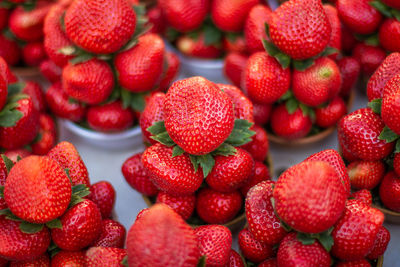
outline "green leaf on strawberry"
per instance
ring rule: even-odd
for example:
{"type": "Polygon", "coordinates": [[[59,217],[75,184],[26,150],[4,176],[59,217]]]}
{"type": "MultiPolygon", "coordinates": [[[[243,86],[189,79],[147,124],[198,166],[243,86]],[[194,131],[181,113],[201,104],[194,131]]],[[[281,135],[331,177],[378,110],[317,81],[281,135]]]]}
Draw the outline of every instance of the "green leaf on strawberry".
{"type": "Polygon", "coordinates": [[[333,236],[332,238],[331,233],[333,229],[333,226],[331,229],[323,233],[319,234],[318,238],[317,238],[323,247],[329,252],[331,249],[334,243],[333,236]]]}
{"type": "Polygon", "coordinates": [[[60,219],[55,219],[51,221],[46,223],[46,226],[51,229],[55,228],[60,229],[64,228],[63,227],[60,219]]]}
{"type": "Polygon", "coordinates": [[[205,24],[203,31],[204,33],[204,42],[206,46],[211,45],[220,44],[222,39],[222,35],[221,31],[216,28],[213,24],[205,24]]]}
{"type": "Polygon", "coordinates": [[[0,3],[0,8],[10,9],[14,7],[16,4],[8,1],[3,1],[1,2],[0,3]]]}
{"type": "Polygon", "coordinates": [[[369,4],[385,16],[390,18],[391,17],[392,17],[391,11],[390,7],[389,7],[380,1],[378,0],[374,1],[369,2],[369,4]]]}
{"type": "Polygon", "coordinates": [[[4,198],[4,186],[0,186],[0,198],[4,198]]]}
{"type": "Polygon", "coordinates": [[[311,245],[315,243],[315,238],[311,237],[311,235],[299,232],[297,234],[297,239],[304,245],[311,245]]]}
{"type": "Polygon", "coordinates": [[[148,131],[154,136],[155,136],[164,132],[166,132],[165,124],[164,121],[158,121],[154,123],[153,124],[153,125],[147,128],[147,132],[148,131]]]}
{"type": "Polygon", "coordinates": [[[36,6],[37,0],[34,0],[30,1],[26,1],[22,4],[22,8],[23,6],[24,11],[30,11],[34,10],[36,6]]]}
{"type": "Polygon", "coordinates": [[[400,140],[399,138],[396,142],[395,149],[394,153],[400,153],[400,140]]]}
{"type": "Polygon", "coordinates": [[[51,242],[48,248],[48,252],[50,256],[50,258],[52,258],[62,250],[52,241],[51,242]]]}
{"type": "Polygon", "coordinates": [[[391,12],[393,16],[396,20],[400,22],[400,11],[395,9],[392,9],[391,12]]]}
{"type": "Polygon", "coordinates": [[[42,224],[37,224],[31,223],[24,221],[19,225],[20,229],[23,233],[32,234],[39,232],[43,229],[44,225],[42,224]]]}
{"type": "Polygon", "coordinates": [[[231,144],[229,145],[236,146],[241,146],[248,143],[252,141],[251,137],[256,133],[250,129],[253,125],[254,124],[246,120],[240,119],[235,119],[234,127],[231,133],[224,143],[231,144]]]}
{"type": "Polygon", "coordinates": [[[279,100],[280,102],[285,101],[293,97],[293,92],[290,90],[288,90],[284,95],[283,94],[279,100]]]}
{"type": "Polygon", "coordinates": [[[314,60],[313,58],[309,58],[309,59],[298,61],[300,60],[293,60],[293,66],[296,70],[303,71],[307,69],[313,65],[314,64],[314,60]]]}
{"type": "Polygon", "coordinates": [[[181,155],[185,152],[182,148],[177,145],[173,147],[173,150],[172,157],[180,156],[181,155]]]}
{"type": "Polygon", "coordinates": [[[128,256],[125,256],[122,261],[121,264],[126,267],[129,267],[128,262],[128,256]]]}
{"type": "Polygon", "coordinates": [[[10,159],[4,154],[1,154],[1,157],[6,167],[8,174],[14,165],[14,162],[10,159]]]}
{"type": "Polygon", "coordinates": [[[10,209],[7,208],[5,209],[0,210],[0,215],[4,215],[7,216],[12,214],[10,210],[10,209]]]}
{"type": "Polygon", "coordinates": [[[299,102],[294,98],[290,98],[286,103],[285,105],[287,110],[289,114],[293,114],[297,109],[299,106],[299,102]]]}
{"type": "Polygon", "coordinates": [[[379,99],[375,99],[371,101],[368,103],[368,107],[369,107],[375,112],[373,113],[381,114],[382,99],[380,97],[379,99]]]}
{"type": "Polygon", "coordinates": [[[145,95],[143,94],[136,93],[132,93],[132,99],[130,107],[134,110],[140,112],[144,110],[145,106],[145,95]]]}
{"type": "Polygon", "coordinates": [[[88,196],[90,194],[90,190],[89,189],[86,185],[82,184],[78,184],[80,185],[73,186],[72,189],[72,194],[83,198],[84,197],[88,196]]]}
{"type": "Polygon", "coordinates": [[[82,63],[90,60],[94,58],[94,56],[93,55],[88,53],[83,53],[85,54],[80,54],[73,58],[69,61],[70,63],[75,65],[76,64],[82,63]]]}
{"type": "Polygon", "coordinates": [[[13,96],[14,95],[18,94],[22,92],[23,88],[25,88],[26,84],[27,83],[21,82],[15,82],[17,83],[12,83],[7,86],[8,96],[9,97],[13,96]]]}
{"type": "Polygon", "coordinates": [[[268,23],[266,23],[264,24],[265,30],[265,32],[269,39],[270,37],[270,28],[268,23]]]}
{"type": "Polygon", "coordinates": [[[381,133],[380,134],[378,138],[381,140],[385,140],[388,143],[392,142],[398,139],[400,136],[398,135],[389,128],[390,127],[385,126],[381,133]]]}
{"type": "Polygon", "coordinates": [[[197,267],[205,267],[206,265],[206,255],[202,255],[204,256],[201,256],[197,264],[197,267]]]}
{"type": "Polygon", "coordinates": [[[212,155],[220,155],[225,156],[234,155],[236,152],[237,151],[234,146],[231,145],[227,143],[222,143],[217,149],[212,152],[212,155]]]}
{"type": "Polygon", "coordinates": [[[268,54],[276,59],[281,65],[284,69],[288,68],[289,67],[291,62],[291,58],[287,55],[281,52],[272,42],[268,42],[268,41],[264,39],[262,42],[263,42],[264,49],[266,50],[268,54]]]}

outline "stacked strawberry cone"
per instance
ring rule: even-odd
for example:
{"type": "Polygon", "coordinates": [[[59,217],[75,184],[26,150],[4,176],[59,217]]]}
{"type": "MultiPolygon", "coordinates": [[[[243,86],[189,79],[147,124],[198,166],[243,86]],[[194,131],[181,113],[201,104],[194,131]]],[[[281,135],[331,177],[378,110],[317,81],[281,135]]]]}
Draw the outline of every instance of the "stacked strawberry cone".
{"type": "Polygon", "coordinates": [[[239,233],[238,241],[241,252],[248,261],[259,266],[277,266],[281,267],[300,266],[317,266],[321,267],[337,266],[375,266],[377,260],[385,251],[390,239],[390,232],[383,226],[384,214],[376,208],[371,207],[372,198],[366,198],[361,195],[350,195],[350,182],[345,165],[339,153],[334,150],[328,149],[312,155],[302,162],[291,167],[281,174],[277,181],[264,181],[251,188],[246,196],[246,214],[248,226],[239,233]]]}
{"type": "Polygon", "coordinates": [[[119,222],[111,219],[115,198],[115,191],[110,183],[103,181],[91,185],[86,167],[79,154],[73,145],[67,142],[62,142],[50,150],[46,156],[28,156],[14,162],[3,154],[0,160],[0,241],[0,266],[19,266],[119,266],[126,254],[124,247],[126,230],[119,222]]]}
{"type": "Polygon", "coordinates": [[[62,69],[60,76],[55,72],[49,72],[49,77],[54,82],[47,92],[46,97],[52,112],[59,117],[76,122],[95,131],[108,132],[114,132],[126,130],[134,125],[136,120],[135,111],[139,112],[143,110],[145,103],[145,95],[156,90],[165,90],[178,72],[179,62],[175,55],[165,51],[164,42],[158,35],[150,33],[145,35],[147,19],[143,16],[144,10],[140,5],[123,0],[106,1],[102,0],[78,1],[64,1],[59,3],[51,8],[45,20],[44,27],[45,37],[44,42],[46,51],[53,64],[62,69]]]}
{"type": "Polygon", "coordinates": [[[155,202],[167,204],[192,225],[198,225],[206,223],[217,224],[227,224],[233,228],[244,222],[243,207],[244,198],[249,188],[261,181],[270,179],[269,169],[265,163],[269,146],[265,130],[253,123],[253,105],[236,86],[216,84],[201,77],[193,77],[173,83],[166,94],[158,92],[152,96],[140,119],[140,124],[145,140],[151,144],[143,153],[134,155],[125,161],[122,167],[122,173],[129,184],[145,196],[149,205],[155,202]]]}

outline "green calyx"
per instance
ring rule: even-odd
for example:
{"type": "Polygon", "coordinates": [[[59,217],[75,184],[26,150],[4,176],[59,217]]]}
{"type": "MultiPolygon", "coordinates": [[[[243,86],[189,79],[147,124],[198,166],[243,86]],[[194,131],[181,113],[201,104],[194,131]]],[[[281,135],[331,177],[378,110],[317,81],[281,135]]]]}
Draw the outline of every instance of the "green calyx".
{"type": "Polygon", "coordinates": [[[388,143],[394,142],[394,141],[398,140],[400,136],[391,130],[389,127],[385,126],[380,134],[378,138],[387,142],[388,143]]]}
{"type": "Polygon", "coordinates": [[[369,4],[382,14],[387,17],[390,18],[394,18],[399,21],[400,21],[400,11],[392,8],[383,3],[383,2],[379,0],[376,0],[369,2],[369,4]]]}
{"type": "Polygon", "coordinates": [[[325,249],[328,253],[331,249],[334,243],[333,236],[332,238],[331,234],[333,230],[333,226],[331,228],[324,232],[316,234],[310,234],[298,232],[297,235],[297,239],[304,245],[310,245],[314,244],[317,239],[325,249]]]}
{"type": "Polygon", "coordinates": [[[368,103],[368,107],[372,109],[373,112],[380,115],[381,114],[382,100],[380,97],[379,99],[375,99],[371,101],[368,103]]]}
{"type": "Polygon", "coordinates": [[[25,83],[15,83],[8,85],[7,102],[3,108],[0,112],[0,127],[10,127],[15,126],[18,121],[23,117],[23,113],[17,109],[19,105],[18,101],[29,97],[25,94],[21,93],[22,89],[25,87],[25,83]]]}

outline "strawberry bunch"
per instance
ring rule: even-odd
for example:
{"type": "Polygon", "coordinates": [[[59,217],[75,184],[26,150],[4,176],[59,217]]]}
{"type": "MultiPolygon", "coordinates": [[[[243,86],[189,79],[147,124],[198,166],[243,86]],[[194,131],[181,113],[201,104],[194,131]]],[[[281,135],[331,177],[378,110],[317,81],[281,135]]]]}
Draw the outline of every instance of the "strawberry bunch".
{"type": "Polygon", "coordinates": [[[53,148],[44,156],[27,156],[14,162],[2,153],[0,161],[1,172],[0,185],[0,244],[0,262],[5,266],[9,260],[12,266],[55,266],[100,266],[99,262],[108,266],[120,266],[127,252],[123,248],[125,241],[126,230],[120,223],[112,219],[112,212],[115,201],[115,191],[110,183],[103,181],[91,185],[86,167],[75,147],[67,142],[61,142],[53,148]]]}
{"type": "Polygon", "coordinates": [[[144,6],[140,5],[136,1],[120,0],[107,1],[103,0],[61,1],[53,6],[45,18],[44,27],[44,43],[45,49],[51,61],[45,72],[53,83],[45,95],[53,113],[60,117],[79,123],[83,126],[97,131],[108,132],[122,131],[134,125],[136,118],[135,111],[142,111],[145,104],[145,96],[150,92],[155,90],[164,91],[177,74],[179,67],[179,61],[175,55],[165,51],[164,41],[156,34],[150,33],[146,34],[147,28],[147,19],[144,15],[144,6]],[[62,68],[58,72],[53,67],[62,68]]]}
{"type": "Polygon", "coordinates": [[[270,179],[268,167],[264,164],[269,148],[266,132],[260,127],[253,124],[253,106],[247,97],[234,85],[216,84],[202,77],[193,77],[173,83],[166,94],[158,92],[152,95],[140,118],[140,124],[145,140],[151,145],[142,153],[134,155],[125,161],[122,167],[122,172],[127,182],[135,189],[155,202],[167,204],[191,224],[197,225],[207,223],[224,224],[235,218],[242,210],[243,198],[251,187],[261,181],[270,179]]]}
{"type": "Polygon", "coordinates": [[[246,197],[246,215],[249,226],[241,231],[238,238],[240,250],[247,260],[260,266],[278,266],[282,267],[297,266],[331,266],[333,261],[336,266],[371,266],[369,261],[374,261],[384,253],[390,238],[388,230],[383,226],[384,216],[382,212],[372,206],[368,198],[359,193],[350,196],[350,183],[344,162],[335,150],[328,149],[312,155],[302,162],[291,167],[281,174],[277,181],[264,181],[251,188],[246,197]]]}

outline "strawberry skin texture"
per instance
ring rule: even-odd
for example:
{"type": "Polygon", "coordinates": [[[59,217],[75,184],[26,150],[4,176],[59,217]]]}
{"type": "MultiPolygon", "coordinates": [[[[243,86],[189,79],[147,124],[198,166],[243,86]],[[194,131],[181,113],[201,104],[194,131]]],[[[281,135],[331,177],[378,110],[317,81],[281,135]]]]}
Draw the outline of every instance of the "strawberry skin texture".
{"type": "Polygon", "coordinates": [[[177,40],[176,45],[180,52],[188,56],[192,57],[203,58],[207,58],[211,59],[220,57],[222,50],[219,44],[211,44],[207,45],[205,42],[205,38],[203,33],[199,33],[201,34],[195,39],[187,35],[183,35],[177,40]]]}
{"type": "Polygon", "coordinates": [[[97,247],[106,247],[123,248],[125,243],[126,231],[125,227],[118,222],[110,219],[106,219],[102,221],[101,232],[101,233],[99,237],[92,245],[92,246],[97,247]]]}
{"type": "Polygon", "coordinates": [[[360,65],[361,65],[362,73],[368,77],[372,75],[381,64],[384,60],[386,57],[386,51],[381,48],[382,47],[371,46],[366,44],[360,43],[353,50],[353,54],[352,54],[355,59],[359,61],[360,65]]]}
{"type": "Polygon", "coordinates": [[[264,181],[271,180],[270,173],[270,172],[267,166],[261,162],[256,160],[254,166],[253,172],[250,176],[250,179],[240,188],[240,192],[241,192],[243,196],[246,196],[248,191],[254,186],[264,181]]]}
{"type": "Polygon", "coordinates": [[[352,187],[358,189],[366,189],[371,190],[377,186],[383,178],[385,174],[385,166],[383,162],[379,161],[356,161],[351,163],[348,167],[348,171],[352,187]]]}
{"type": "Polygon", "coordinates": [[[342,79],[342,82],[340,91],[340,95],[344,97],[345,97],[349,96],[352,89],[355,85],[358,79],[360,73],[361,67],[358,61],[352,57],[342,57],[337,63],[338,67],[339,67],[342,79]]]}
{"type": "Polygon", "coordinates": [[[228,263],[225,267],[245,267],[245,265],[242,258],[239,253],[238,254],[235,250],[231,249],[229,258],[229,262],[228,263]]]}
{"type": "Polygon", "coordinates": [[[0,72],[0,109],[3,109],[4,105],[6,104],[8,91],[7,86],[7,81],[5,75],[3,76],[2,72],[1,74],[0,72]]]}
{"type": "Polygon", "coordinates": [[[259,264],[258,267],[275,267],[279,266],[277,264],[277,259],[275,258],[269,258],[271,259],[267,259],[259,264]]]}
{"type": "Polygon", "coordinates": [[[382,202],[385,206],[394,211],[399,212],[400,212],[400,203],[399,199],[400,193],[400,181],[399,177],[396,173],[392,172],[388,172],[384,177],[381,183],[379,190],[379,195],[382,202]]]}
{"type": "Polygon", "coordinates": [[[218,86],[202,77],[193,77],[175,82],[170,88],[166,96],[164,104],[164,116],[166,129],[172,140],[186,152],[195,155],[203,155],[211,152],[218,148],[232,132],[234,125],[234,110],[232,102],[228,95],[220,90],[218,86]]]}
{"type": "Polygon", "coordinates": [[[269,148],[269,143],[267,134],[265,130],[261,127],[257,125],[253,125],[251,129],[252,130],[256,132],[256,134],[252,137],[252,141],[242,146],[243,149],[250,153],[254,160],[262,161],[263,162],[266,158],[268,154],[269,148]]]}
{"type": "Polygon", "coordinates": [[[258,241],[254,237],[249,230],[246,228],[239,232],[238,239],[239,246],[240,250],[245,258],[255,263],[259,263],[263,261],[268,258],[275,256],[275,252],[273,250],[272,246],[258,241]]]}
{"type": "Polygon", "coordinates": [[[16,41],[9,39],[3,35],[1,33],[0,36],[0,57],[2,57],[8,64],[12,66],[17,64],[19,61],[21,56],[21,52],[16,41]]]}
{"type": "MultiPolygon", "coordinates": [[[[5,164],[3,159],[0,159],[0,186],[4,186],[6,182],[6,179],[8,175],[8,172],[5,164]]],[[[7,207],[7,205],[4,199],[5,198],[0,197],[0,210],[8,208],[7,207]]]]}
{"type": "Polygon", "coordinates": [[[114,188],[113,187],[109,182],[105,181],[100,181],[90,186],[90,191],[91,193],[87,198],[94,202],[96,204],[100,211],[103,219],[105,219],[110,218],[114,205],[115,201],[115,197],[116,193],[114,188]]]}
{"type": "Polygon", "coordinates": [[[265,31],[265,23],[269,23],[272,13],[271,9],[267,6],[260,4],[258,4],[251,9],[246,20],[244,28],[244,32],[247,50],[252,54],[260,51],[264,51],[262,40],[265,39],[269,39],[265,31]]]}
{"type": "Polygon", "coordinates": [[[277,135],[285,138],[290,140],[297,139],[301,138],[307,135],[310,131],[312,126],[312,122],[310,117],[304,115],[300,108],[297,108],[295,112],[291,114],[287,111],[285,104],[281,104],[275,108],[272,112],[270,121],[273,132],[277,135]]]}
{"type": "Polygon", "coordinates": [[[203,181],[203,175],[200,169],[196,172],[195,172],[188,155],[184,154],[176,157],[172,157],[172,148],[162,145],[158,143],[146,149],[142,156],[142,163],[149,175],[150,180],[161,190],[172,195],[189,195],[195,192],[199,188],[203,181]]]}
{"type": "Polygon", "coordinates": [[[66,251],[62,250],[56,254],[51,260],[51,266],[54,267],[74,266],[75,267],[84,267],[85,265],[85,252],[83,251],[66,251]]]}
{"type": "Polygon", "coordinates": [[[32,81],[27,81],[26,83],[25,81],[25,86],[22,91],[22,93],[27,94],[31,99],[35,108],[40,112],[45,112],[46,110],[46,102],[43,90],[41,86],[41,85],[36,82],[32,81]]]}
{"type": "Polygon", "coordinates": [[[370,109],[368,108],[364,108],[355,111],[342,118],[338,124],[338,137],[340,145],[356,157],[363,160],[380,160],[387,156],[392,152],[394,144],[392,143],[386,143],[386,141],[378,139],[379,136],[385,125],[381,118],[370,109]]]}
{"type": "Polygon", "coordinates": [[[56,125],[52,117],[49,115],[45,113],[41,113],[39,117],[39,121],[40,127],[38,134],[41,135],[41,139],[35,143],[31,144],[32,152],[33,154],[38,155],[45,155],[55,146],[57,137],[57,132],[56,125]]]}
{"type": "Polygon", "coordinates": [[[366,189],[363,189],[352,193],[350,197],[350,198],[358,200],[370,206],[372,205],[372,195],[370,191],[366,189]]]}
{"type": "Polygon", "coordinates": [[[91,247],[86,251],[85,258],[85,267],[96,267],[100,266],[117,267],[123,267],[122,261],[126,257],[127,253],[126,249],[119,248],[101,247],[91,247]]]}
{"type": "Polygon", "coordinates": [[[315,109],[316,119],[316,124],[321,127],[326,128],[328,128],[336,125],[336,124],[341,118],[347,114],[347,109],[346,105],[344,101],[341,97],[337,96],[333,100],[329,102],[327,106],[315,109]]]}
{"type": "Polygon", "coordinates": [[[95,106],[89,107],[87,114],[87,120],[90,127],[95,130],[105,132],[113,132],[122,131],[127,129],[133,125],[134,121],[134,115],[132,111],[128,108],[124,108],[120,101],[116,101],[100,106],[95,106]]]}
{"type": "Polygon", "coordinates": [[[383,226],[382,225],[378,232],[375,240],[374,245],[371,251],[367,256],[368,259],[376,259],[381,256],[383,255],[386,250],[391,238],[390,232],[383,226]]]}
{"type": "Polygon", "coordinates": [[[394,170],[398,176],[399,174],[400,176],[400,153],[395,153],[393,164],[394,170]]]}
{"type": "Polygon", "coordinates": [[[146,130],[156,122],[164,120],[164,112],[163,110],[165,98],[165,94],[161,92],[156,92],[150,96],[143,111],[140,115],[140,119],[139,121],[143,136],[146,142],[153,144],[157,143],[157,141],[151,138],[151,133],[146,130]]]}
{"type": "Polygon", "coordinates": [[[200,256],[196,238],[194,231],[180,216],[167,206],[163,204],[155,204],[134,223],[128,232],[127,243],[128,263],[130,267],[146,267],[159,266],[172,267],[176,266],[191,267],[196,265],[200,256]]]}
{"type": "Polygon", "coordinates": [[[51,83],[55,83],[59,81],[60,81],[62,73],[62,69],[56,65],[53,61],[49,59],[46,59],[42,61],[39,67],[41,74],[51,83]]]}
{"type": "Polygon", "coordinates": [[[263,104],[253,103],[253,112],[254,120],[256,125],[264,125],[269,121],[272,109],[272,105],[268,104],[263,104]]]}
{"type": "Polygon", "coordinates": [[[7,178],[4,191],[4,198],[11,211],[17,216],[22,219],[32,223],[46,223],[61,216],[66,210],[71,199],[71,185],[69,180],[63,169],[58,165],[56,161],[47,157],[30,156],[19,161],[11,170],[7,178]]]}
{"type": "Polygon", "coordinates": [[[10,267],[50,267],[50,261],[49,257],[46,252],[46,254],[44,254],[38,258],[32,259],[31,260],[19,261],[11,262],[10,267]]]}
{"type": "Polygon", "coordinates": [[[159,192],[157,196],[156,202],[159,203],[163,203],[167,205],[177,213],[185,220],[189,219],[193,213],[194,212],[196,199],[195,195],[180,196],[176,196],[170,195],[164,192],[159,192]]]}
{"type": "Polygon", "coordinates": [[[379,30],[379,41],[383,48],[390,51],[395,52],[400,52],[400,22],[395,19],[388,19],[384,21],[379,30]]]}
{"type": "Polygon", "coordinates": [[[233,52],[228,54],[225,58],[224,65],[224,70],[223,70],[225,75],[235,86],[240,87],[241,87],[241,82],[242,74],[246,66],[248,57],[247,56],[239,53],[233,52]]]}
{"type": "MultiPolygon", "coordinates": [[[[328,47],[331,47],[336,49],[340,52],[341,51],[342,37],[341,23],[339,18],[337,9],[333,6],[332,5],[324,4],[323,6],[331,26],[332,31],[330,41],[328,44],[328,47]]],[[[336,59],[339,53],[335,53],[329,56],[329,57],[333,59],[336,59]]]]}
{"type": "Polygon", "coordinates": [[[246,68],[243,75],[244,77],[245,92],[251,100],[258,103],[267,104],[273,103],[279,99],[289,88],[291,80],[290,68],[283,69],[276,59],[270,56],[265,52],[257,52],[249,57],[246,68]]]}
{"type": "Polygon", "coordinates": [[[39,66],[39,65],[42,61],[43,60],[47,58],[46,52],[45,52],[44,48],[43,43],[39,42],[33,42],[25,45],[22,50],[22,55],[24,63],[28,66],[39,66]]]}
{"type": "Polygon", "coordinates": [[[219,88],[227,94],[231,99],[233,103],[234,109],[234,113],[235,119],[241,119],[246,120],[250,122],[254,122],[253,113],[253,104],[238,87],[232,85],[224,84],[217,84],[219,88]]]}
{"type": "Polygon", "coordinates": [[[392,78],[386,85],[384,89],[384,94],[382,102],[381,111],[381,116],[383,121],[391,130],[397,134],[400,134],[400,117],[399,113],[400,109],[400,83],[399,85],[400,77],[400,73],[392,78]]]}
{"type": "Polygon", "coordinates": [[[159,87],[158,89],[162,91],[167,91],[173,80],[175,79],[179,72],[180,66],[180,62],[179,58],[175,53],[168,51],[166,51],[164,57],[165,55],[165,59],[167,66],[168,64],[167,70],[165,71],[163,76],[160,82],[159,87]]]}
{"type": "Polygon", "coordinates": [[[129,91],[134,92],[144,92],[152,90],[155,87],[162,77],[165,46],[163,41],[157,34],[147,34],[138,38],[138,44],[128,50],[118,53],[115,58],[114,62],[116,70],[118,73],[118,81],[120,85],[129,91]]]}
{"type": "Polygon", "coordinates": [[[46,252],[51,240],[49,231],[46,226],[40,231],[36,233],[32,234],[28,234],[24,233],[20,230],[19,226],[21,222],[18,222],[6,219],[5,216],[0,216],[0,256],[3,258],[14,261],[19,260],[27,260],[38,257],[46,252]]]}

